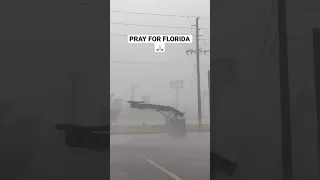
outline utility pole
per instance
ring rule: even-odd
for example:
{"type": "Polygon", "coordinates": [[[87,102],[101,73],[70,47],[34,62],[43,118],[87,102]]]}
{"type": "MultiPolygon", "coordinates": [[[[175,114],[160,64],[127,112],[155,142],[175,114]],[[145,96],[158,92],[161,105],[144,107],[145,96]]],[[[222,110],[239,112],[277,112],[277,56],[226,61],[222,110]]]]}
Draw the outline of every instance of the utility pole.
{"type": "Polygon", "coordinates": [[[289,76],[288,57],[287,40],[287,36],[286,13],[286,0],[278,0],[278,23],[279,45],[279,62],[280,84],[280,99],[281,103],[282,133],[282,160],[283,180],[292,180],[293,176],[292,167],[292,159],[291,128],[290,105],[290,99],[289,76]]]}
{"type": "Polygon", "coordinates": [[[201,129],[202,125],[202,121],[201,104],[201,96],[200,79],[200,63],[199,61],[200,57],[200,53],[202,53],[206,54],[206,53],[211,51],[209,50],[203,50],[199,48],[199,18],[200,17],[196,18],[196,50],[191,50],[193,49],[186,50],[187,56],[190,53],[194,53],[196,54],[197,66],[197,89],[198,107],[198,128],[201,129]]]}
{"type": "Polygon", "coordinates": [[[201,98],[200,81],[200,71],[199,54],[199,25],[198,20],[199,22],[199,18],[200,17],[196,18],[196,48],[197,54],[196,52],[197,62],[197,83],[198,99],[198,119],[199,123],[198,125],[199,127],[197,128],[201,129],[202,124],[201,109],[201,98]]]}
{"type": "Polygon", "coordinates": [[[178,100],[179,100],[178,93],[178,87],[176,90],[176,108],[177,110],[179,105],[178,100]]]}
{"type": "Polygon", "coordinates": [[[132,84],[132,91],[131,100],[134,101],[135,93],[135,89],[137,85],[136,84],[132,84]]]}
{"type": "Polygon", "coordinates": [[[178,109],[179,103],[179,89],[184,87],[183,82],[182,80],[174,80],[176,81],[171,81],[170,85],[172,89],[174,89],[176,92],[176,97],[175,108],[178,109]]]}
{"type": "Polygon", "coordinates": [[[210,84],[210,70],[208,70],[208,86],[209,100],[209,110],[211,107],[211,97],[210,84]]]}

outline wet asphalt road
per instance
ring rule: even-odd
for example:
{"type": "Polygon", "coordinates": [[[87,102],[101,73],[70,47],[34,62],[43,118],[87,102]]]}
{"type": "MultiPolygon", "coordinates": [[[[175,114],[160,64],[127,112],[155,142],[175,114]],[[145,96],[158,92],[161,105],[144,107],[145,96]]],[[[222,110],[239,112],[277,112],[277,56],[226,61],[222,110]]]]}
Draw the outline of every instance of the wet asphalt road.
{"type": "Polygon", "coordinates": [[[0,160],[3,162],[1,168],[0,179],[17,180],[32,180],[36,179],[57,180],[108,180],[111,176],[111,180],[169,180],[173,179],[180,180],[210,180],[210,154],[209,133],[188,133],[185,138],[173,138],[166,134],[130,135],[112,135],[110,139],[110,155],[108,151],[97,152],[79,148],[70,148],[65,145],[63,133],[59,132],[51,132],[44,129],[34,134],[27,132],[22,132],[26,129],[24,127],[18,135],[15,131],[0,131],[1,153],[0,160]],[[25,133],[25,137],[20,135],[25,133]]]}
{"type": "Polygon", "coordinates": [[[110,174],[111,180],[169,180],[173,179],[178,180],[210,180],[210,144],[209,133],[188,133],[186,137],[182,138],[173,138],[166,134],[136,135],[127,136],[125,135],[117,135],[111,136],[110,149],[110,174]]]}

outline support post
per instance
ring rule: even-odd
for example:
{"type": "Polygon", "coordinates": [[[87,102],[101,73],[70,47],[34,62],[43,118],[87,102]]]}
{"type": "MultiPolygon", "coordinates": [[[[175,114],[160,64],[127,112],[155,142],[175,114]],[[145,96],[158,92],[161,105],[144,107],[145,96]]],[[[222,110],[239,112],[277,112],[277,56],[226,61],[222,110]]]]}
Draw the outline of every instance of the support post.
{"type": "Polygon", "coordinates": [[[280,85],[280,99],[281,103],[282,135],[282,160],[283,180],[292,180],[293,176],[292,167],[292,159],[291,128],[290,105],[290,100],[289,77],[288,55],[287,44],[287,36],[286,13],[286,0],[278,0],[278,22],[279,44],[279,63],[280,85]]]}

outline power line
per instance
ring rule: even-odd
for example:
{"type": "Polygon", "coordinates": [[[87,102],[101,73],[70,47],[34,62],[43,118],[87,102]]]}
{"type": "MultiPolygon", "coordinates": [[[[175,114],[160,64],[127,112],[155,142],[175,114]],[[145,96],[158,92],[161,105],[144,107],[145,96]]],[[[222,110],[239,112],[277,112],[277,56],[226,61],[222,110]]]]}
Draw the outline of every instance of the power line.
{"type": "Polygon", "coordinates": [[[137,61],[111,61],[109,62],[116,63],[123,63],[138,64],[163,64],[167,65],[169,63],[165,62],[149,62],[147,61],[143,62],[139,61],[141,62],[137,61]]]}
{"type": "Polygon", "coordinates": [[[141,62],[137,61],[109,61],[112,63],[130,64],[145,64],[160,65],[164,65],[169,66],[165,68],[171,67],[175,67],[174,68],[178,67],[182,68],[180,67],[190,67],[190,65],[188,64],[174,64],[167,62],[156,62],[140,61],[141,62]]]}
{"type": "MultiPolygon", "coordinates": [[[[192,24],[188,16],[187,18],[190,25],[191,27],[192,25],[192,24]]],[[[192,34],[192,29],[190,29],[190,34],[192,34]]]]}
{"type": "MultiPolygon", "coordinates": [[[[185,16],[173,14],[167,14],[151,13],[135,12],[125,11],[111,10],[111,12],[118,13],[132,14],[141,15],[157,16],[170,17],[175,17],[188,18],[192,17],[193,18],[197,18],[201,16],[185,16]]],[[[201,18],[210,19],[210,17],[209,17],[203,17],[201,18]]]]}
{"type": "Polygon", "coordinates": [[[198,51],[196,50],[190,49],[186,50],[187,56],[190,52],[192,54],[193,53],[197,55],[198,53],[201,54],[199,53],[204,53],[206,56],[206,53],[210,52],[210,50],[202,50],[202,49],[201,47],[198,51]]]}
{"type": "MultiPolygon", "coordinates": [[[[135,26],[149,27],[160,28],[168,28],[183,29],[194,29],[191,27],[184,27],[170,26],[158,25],[142,24],[135,24],[123,23],[117,22],[113,22],[110,24],[120,25],[135,26]]],[[[204,29],[203,27],[202,29],[204,29]]]]}
{"type": "Polygon", "coordinates": [[[123,34],[111,33],[109,34],[115,36],[120,36],[127,37],[128,35],[123,34]]]}

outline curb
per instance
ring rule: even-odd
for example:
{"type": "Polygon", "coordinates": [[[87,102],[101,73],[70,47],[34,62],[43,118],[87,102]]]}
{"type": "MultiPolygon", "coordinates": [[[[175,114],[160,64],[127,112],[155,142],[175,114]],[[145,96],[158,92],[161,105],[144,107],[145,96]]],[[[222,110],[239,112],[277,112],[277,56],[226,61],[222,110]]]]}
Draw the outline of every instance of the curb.
{"type": "MultiPolygon", "coordinates": [[[[114,135],[119,135],[134,134],[167,134],[167,132],[151,131],[132,131],[130,132],[112,132],[109,134],[114,135]]],[[[209,131],[207,130],[197,131],[199,130],[192,130],[190,131],[190,130],[186,132],[210,132],[210,129],[209,131]]]]}
{"type": "Polygon", "coordinates": [[[135,132],[112,132],[109,134],[114,135],[119,135],[124,134],[122,135],[129,134],[166,134],[166,132],[162,132],[148,131],[139,131],[135,132]]]}

